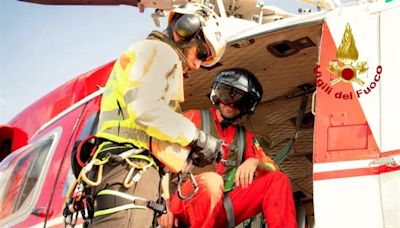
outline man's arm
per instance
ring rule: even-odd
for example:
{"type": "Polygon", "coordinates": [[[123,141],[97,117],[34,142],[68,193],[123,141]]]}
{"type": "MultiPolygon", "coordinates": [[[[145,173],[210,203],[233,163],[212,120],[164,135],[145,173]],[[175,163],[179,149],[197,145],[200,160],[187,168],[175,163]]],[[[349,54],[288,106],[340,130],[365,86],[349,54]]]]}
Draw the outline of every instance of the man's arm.
{"type": "Polygon", "coordinates": [[[255,137],[252,133],[247,131],[246,134],[246,141],[247,143],[245,157],[245,161],[238,166],[235,177],[235,181],[236,185],[246,189],[252,182],[254,178],[254,175],[258,176],[264,174],[264,173],[278,170],[277,166],[272,159],[267,156],[255,137]]]}
{"type": "Polygon", "coordinates": [[[250,132],[247,132],[247,141],[246,156],[256,158],[259,162],[257,165],[257,172],[260,173],[264,173],[266,172],[279,170],[279,169],[276,163],[268,156],[266,154],[263,148],[262,148],[254,134],[250,132]]]}
{"type": "Polygon", "coordinates": [[[183,79],[181,72],[180,62],[176,54],[170,47],[163,43],[158,41],[151,41],[147,40],[131,48],[134,53],[134,62],[130,70],[130,76],[128,82],[128,91],[123,92],[126,94],[125,99],[128,109],[129,115],[135,117],[135,124],[145,130],[148,135],[160,140],[179,144],[182,146],[186,146],[195,138],[196,128],[192,122],[180,114],[173,111],[168,105],[168,101],[179,93],[182,93],[183,79]]]}

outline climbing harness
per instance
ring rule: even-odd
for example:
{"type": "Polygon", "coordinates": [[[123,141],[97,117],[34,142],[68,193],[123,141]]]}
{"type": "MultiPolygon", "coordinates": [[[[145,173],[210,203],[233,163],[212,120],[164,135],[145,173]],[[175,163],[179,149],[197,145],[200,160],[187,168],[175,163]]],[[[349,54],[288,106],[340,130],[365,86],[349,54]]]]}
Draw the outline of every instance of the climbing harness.
{"type": "Polygon", "coordinates": [[[106,215],[128,209],[144,209],[149,208],[157,212],[162,213],[166,213],[166,204],[164,200],[161,202],[157,202],[145,199],[144,198],[135,196],[118,191],[114,190],[106,189],[101,191],[97,194],[96,205],[96,209],[94,215],[94,217],[106,215]],[[110,205],[114,205],[111,208],[110,205]]]}
{"type": "Polygon", "coordinates": [[[65,206],[63,211],[65,227],[69,226],[74,227],[78,218],[80,212],[84,221],[84,226],[88,226],[91,219],[98,216],[105,215],[128,209],[139,208],[137,209],[149,208],[158,213],[166,213],[166,207],[165,203],[161,198],[156,202],[148,200],[121,192],[109,189],[104,189],[97,193],[96,198],[96,208],[94,208],[94,198],[88,193],[89,187],[98,187],[102,182],[103,172],[105,163],[111,165],[124,162],[129,166],[129,170],[122,183],[124,187],[128,189],[141,179],[141,175],[152,166],[159,172],[159,167],[151,156],[143,154],[147,151],[142,148],[137,148],[130,144],[117,144],[113,142],[105,140],[97,140],[99,147],[95,146],[90,152],[92,156],[88,159],[89,162],[80,160],[82,144],[96,137],[91,136],[81,142],[78,148],[76,161],[83,166],[74,184],[69,191],[66,198],[65,206]],[[95,169],[95,177],[89,177],[89,173],[95,169]],[[120,200],[113,199],[118,197],[120,200]]]}
{"type": "MultiPolygon", "coordinates": [[[[236,168],[237,164],[241,164],[243,157],[244,151],[246,147],[246,141],[245,139],[246,135],[244,127],[240,126],[236,126],[236,132],[233,141],[237,143],[231,143],[229,150],[229,156],[231,156],[231,159],[228,158],[219,160],[227,167],[226,172],[222,176],[224,183],[224,192],[228,192],[233,189],[234,185],[234,179],[236,172],[236,168]]],[[[211,124],[211,118],[209,110],[201,110],[202,130],[208,134],[210,134],[212,129],[211,124]]]]}

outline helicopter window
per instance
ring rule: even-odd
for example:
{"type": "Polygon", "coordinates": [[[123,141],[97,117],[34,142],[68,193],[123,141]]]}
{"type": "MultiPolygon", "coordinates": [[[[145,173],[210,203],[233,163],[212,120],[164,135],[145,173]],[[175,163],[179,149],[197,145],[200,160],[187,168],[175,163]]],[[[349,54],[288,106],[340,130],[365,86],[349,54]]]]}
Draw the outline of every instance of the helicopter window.
{"type": "Polygon", "coordinates": [[[95,112],[97,113],[90,114],[92,115],[90,116],[85,124],[85,125],[79,138],[79,140],[82,140],[90,135],[94,134],[97,130],[97,126],[99,118],[99,112],[95,112]]]}
{"type": "Polygon", "coordinates": [[[4,159],[0,164],[0,178],[2,181],[0,188],[0,208],[3,208],[0,212],[0,227],[2,223],[18,217],[32,206],[38,197],[39,191],[44,180],[45,175],[44,174],[48,166],[49,160],[55,148],[54,143],[56,138],[58,139],[57,135],[53,133],[42,140],[22,148],[4,159]]]}

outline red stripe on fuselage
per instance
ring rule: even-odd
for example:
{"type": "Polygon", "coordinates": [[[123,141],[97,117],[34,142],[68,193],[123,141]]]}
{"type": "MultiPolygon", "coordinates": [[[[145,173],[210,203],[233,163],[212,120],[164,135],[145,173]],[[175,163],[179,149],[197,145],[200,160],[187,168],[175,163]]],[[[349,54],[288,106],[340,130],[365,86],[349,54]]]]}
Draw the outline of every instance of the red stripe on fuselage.
{"type": "Polygon", "coordinates": [[[376,175],[394,171],[399,170],[400,170],[400,166],[398,167],[389,167],[385,165],[383,165],[378,167],[362,168],[343,170],[332,171],[315,173],[313,175],[313,180],[315,181],[329,179],[345,178],[350,177],[354,177],[372,175],[376,175]]]}

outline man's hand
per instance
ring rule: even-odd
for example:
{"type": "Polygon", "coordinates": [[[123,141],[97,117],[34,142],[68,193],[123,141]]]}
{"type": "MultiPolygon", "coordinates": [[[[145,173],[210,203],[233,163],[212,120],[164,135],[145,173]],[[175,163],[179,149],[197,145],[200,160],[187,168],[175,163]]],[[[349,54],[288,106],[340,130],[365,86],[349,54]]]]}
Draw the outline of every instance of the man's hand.
{"type": "Polygon", "coordinates": [[[195,138],[192,143],[192,147],[191,158],[193,161],[194,166],[203,167],[214,162],[214,161],[218,161],[221,157],[222,153],[222,142],[221,140],[210,135],[200,130],[198,130],[195,138]]]}
{"type": "Polygon", "coordinates": [[[239,166],[236,172],[235,179],[236,186],[240,186],[242,188],[246,188],[252,183],[254,176],[256,170],[259,163],[259,160],[255,158],[249,158],[239,166]]]}
{"type": "Polygon", "coordinates": [[[167,228],[178,227],[179,223],[178,219],[173,216],[175,215],[171,212],[169,210],[166,214],[160,215],[162,216],[158,218],[158,223],[161,228],[167,228]]]}

